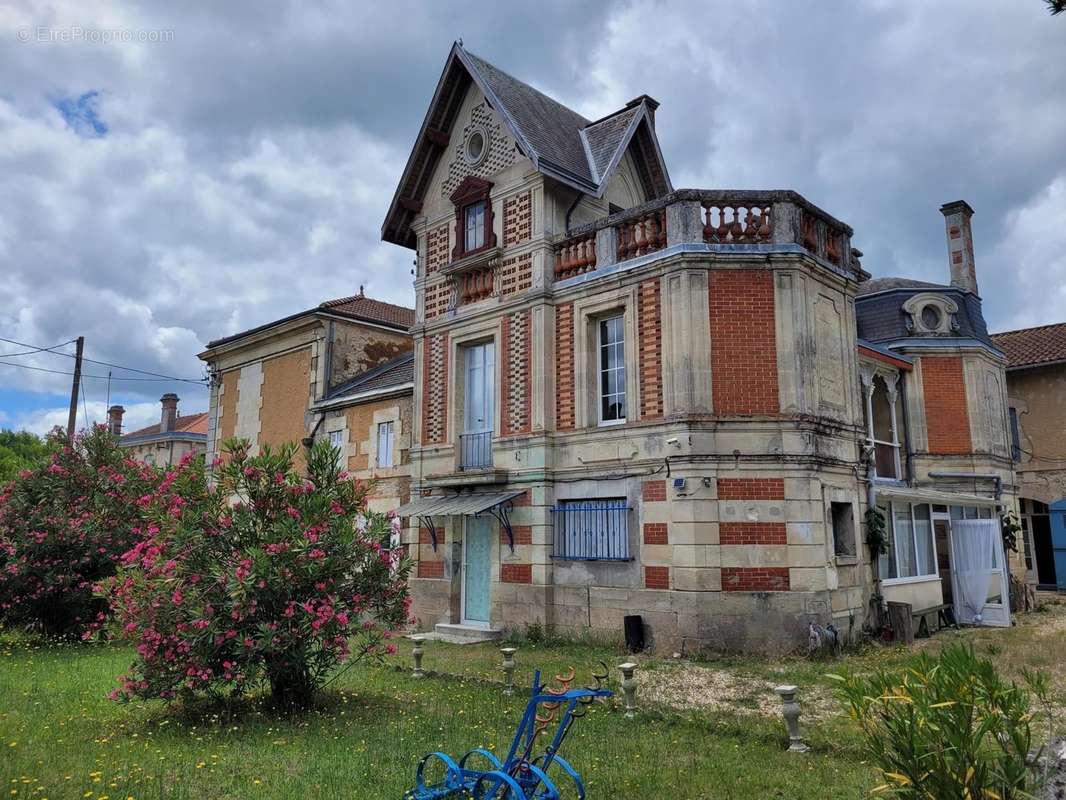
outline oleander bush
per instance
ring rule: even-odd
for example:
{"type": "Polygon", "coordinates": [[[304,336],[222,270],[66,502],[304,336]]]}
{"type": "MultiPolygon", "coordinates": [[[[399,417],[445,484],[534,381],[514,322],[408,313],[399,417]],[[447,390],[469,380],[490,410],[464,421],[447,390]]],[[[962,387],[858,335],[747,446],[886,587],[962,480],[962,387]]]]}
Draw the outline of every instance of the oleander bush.
{"type": "Polygon", "coordinates": [[[103,426],[94,427],[77,437],[72,447],[56,436],[49,439],[53,454],[46,463],[20,471],[14,479],[0,488],[0,621],[7,625],[28,628],[48,636],[77,637],[107,614],[106,602],[93,594],[94,583],[114,574],[122,555],[138,542],[146,529],[147,499],[161,482],[159,470],[128,458],[103,426]]]}
{"type": "Polygon", "coordinates": [[[120,571],[99,589],[116,613],[113,627],[136,644],[137,659],[112,696],[172,699],[194,695],[234,697],[267,685],[279,706],[304,706],[343,665],[396,651],[389,638],[408,621],[407,562],[399,550],[390,549],[390,537],[400,520],[367,510],[368,485],[351,478],[338,467],[336,451],[320,441],[307,453],[305,474],[297,470],[295,444],[250,455],[246,441],[230,440],[212,483],[200,466],[188,463],[167,476],[152,502],[155,514],[148,536],[124,555],[120,571]]]}
{"type": "Polygon", "coordinates": [[[1030,797],[1039,780],[1032,768],[1034,710],[1031,696],[1046,702],[1046,682],[1043,676],[1025,673],[1025,685],[1003,681],[991,660],[979,658],[969,646],[955,645],[944,649],[937,658],[921,652],[901,669],[864,676],[851,673],[831,676],[840,682],[839,696],[861,728],[865,751],[885,780],[876,791],[906,799],[957,798],[1017,800],[1030,797]]]}

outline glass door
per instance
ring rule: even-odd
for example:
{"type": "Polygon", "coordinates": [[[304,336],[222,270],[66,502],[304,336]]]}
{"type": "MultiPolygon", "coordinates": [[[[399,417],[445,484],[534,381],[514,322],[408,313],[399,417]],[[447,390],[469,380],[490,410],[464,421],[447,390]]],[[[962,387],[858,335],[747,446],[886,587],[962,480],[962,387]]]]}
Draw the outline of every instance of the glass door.
{"type": "Polygon", "coordinates": [[[490,619],[491,531],[490,520],[480,517],[466,517],[465,532],[463,542],[462,619],[463,624],[481,627],[488,627],[490,619]]]}
{"type": "Polygon", "coordinates": [[[495,411],[494,396],[494,346],[491,342],[465,348],[464,414],[461,440],[460,467],[466,469],[478,469],[492,467],[491,440],[493,431],[495,411]]]}

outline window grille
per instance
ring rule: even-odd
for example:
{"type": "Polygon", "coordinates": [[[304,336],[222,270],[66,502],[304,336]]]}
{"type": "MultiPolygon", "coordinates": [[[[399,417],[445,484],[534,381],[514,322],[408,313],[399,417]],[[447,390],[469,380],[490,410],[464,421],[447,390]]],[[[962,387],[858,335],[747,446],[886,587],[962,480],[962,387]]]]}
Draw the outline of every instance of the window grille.
{"type": "Polygon", "coordinates": [[[629,561],[628,513],[630,509],[625,498],[606,498],[594,500],[561,501],[552,511],[554,515],[554,541],[553,558],[566,560],[594,560],[629,561]]]}

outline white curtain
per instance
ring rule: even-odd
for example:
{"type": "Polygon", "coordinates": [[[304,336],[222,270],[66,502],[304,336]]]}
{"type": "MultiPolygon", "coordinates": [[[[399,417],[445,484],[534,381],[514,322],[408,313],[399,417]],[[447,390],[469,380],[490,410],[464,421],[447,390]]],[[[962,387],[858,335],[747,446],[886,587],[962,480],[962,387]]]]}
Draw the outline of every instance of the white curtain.
{"type": "Polygon", "coordinates": [[[982,613],[988,600],[990,577],[995,568],[994,555],[997,543],[996,538],[999,534],[999,521],[994,519],[978,519],[962,520],[954,519],[952,525],[956,559],[955,570],[963,608],[962,621],[972,620],[978,623],[982,622],[982,613]]]}

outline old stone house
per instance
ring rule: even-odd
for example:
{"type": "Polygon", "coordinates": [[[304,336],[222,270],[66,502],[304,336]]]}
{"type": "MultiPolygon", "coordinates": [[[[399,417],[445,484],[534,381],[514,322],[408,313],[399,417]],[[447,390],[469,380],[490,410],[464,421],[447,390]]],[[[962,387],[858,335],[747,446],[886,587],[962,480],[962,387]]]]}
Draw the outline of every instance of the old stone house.
{"type": "Polygon", "coordinates": [[[316,438],[327,438],[337,447],[346,469],[356,477],[376,480],[370,505],[376,510],[394,509],[409,498],[408,462],[411,437],[413,354],[409,329],[414,320],[414,310],[366,297],[361,288],[358,295],[337,299],[266,324],[210,343],[200,357],[207,363],[212,380],[206,439],[209,464],[220,456],[222,442],[232,437],[247,439],[256,454],[262,446],[293,442],[307,445],[316,438]]]}
{"type": "Polygon", "coordinates": [[[1007,387],[1013,456],[1016,468],[1025,566],[1030,582],[1044,588],[1066,591],[1066,401],[1066,323],[1055,324],[994,334],[993,341],[1007,356],[1007,387]]]}
{"type": "Polygon", "coordinates": [[[162,467],[178,464],[187,454],[202,455],[206,451],[208,412],[201,412],[185,415],[178,415],[179,398],[176,394],[168,393],[161,396],[161,415],[159,423],[123,434],[122,423],[125,410],[122,405],[112,405],[108,410],[108,429],[115,436],[119,437],[119,446],[129,451],[136,460],[162,467]]]}
{"type": "Polygon", "coordinates": [[[873,593],[924,609],[952,603],[966,620],[953,580],[956,559],[978,551],[989,600],[969,620],[1009,625],[1005,596],[1006,558],[998,542],[976,548],[969,533],[1014,503],[1002,355],[985,332],[974,267],[968,205],[944,206],[952,278],[949,286],[871,277],[861,265],[850,227],[792,191],[674,190],[656,135],[656,101],[643,94],[603,119],[589,120],[455,44],[450,53],[383,224],[382,239],[411,249],[417,256],[411,461],[412,500],[399,512],[410,521],[405,540],[417,564],[411,586],[420,627],[479,634],[538,623],[558,631],[620,635],[625,615],[640,614],[655,645],[678,648],[769,649],[804,640],[809,620],[853,631],[864,622],[873,593]],[[892,550],[872,565],[862,522],[871,503],[884,508],[892,550]]]}

